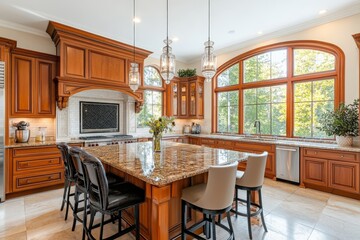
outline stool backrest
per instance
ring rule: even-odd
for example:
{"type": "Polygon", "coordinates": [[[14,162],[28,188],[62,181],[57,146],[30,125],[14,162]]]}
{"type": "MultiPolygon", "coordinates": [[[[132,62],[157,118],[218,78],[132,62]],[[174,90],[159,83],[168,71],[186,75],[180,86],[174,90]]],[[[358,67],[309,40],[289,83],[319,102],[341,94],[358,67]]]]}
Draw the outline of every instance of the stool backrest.
{"type": "Polygon", "coordinates": [[[258,187],[262,186],[264,181],[264,177],[268,152],[267,153],[266,151],[261,154],[249,154],[248,158],[247,163],[246,169],[243,176],[239,179],[237,180],[236,184],[239,185],[247,187],[258,187]]]}
{"type": "Polygon", "coordinates": [[[100,206],[103,210],[107,210],[108,200],[108,195],[109,191],[107,178],[106,177],[106,173],[102,164],[99,159],[85,152],[81,152],[80,156],[84,164],[89,183],[88,184],[88,191],[89,195],[90,203],[97,206],[100,206]]]}
{"type": "Polygon", "coordinates": [[[77,178],[78,183],[82,183],[84,187],[88,188],[87,187],[87,179],[85,173],[84,166],[80,158],[80,154],[83,153],[85,153],[85,151],[78,147],[71,147],[69,152],[73,164],[76,170],[77,178]]]}
{"type": "Polygon", "coordinates": [[[234,163],[227,165],[215,166],[211,166],[209,170],[207,186],[203,195],[196,203],[195,205],[200,206],[206,209],[213,210],[218,210],[225,209],[232,205],[234,196],[235,183],[236,179],[236,174],[238,163],[236,160],[234,163]]]}
{"type": "Polygon", "coordinates": [[[65,170],[65,177],[68,178],[72,178],[72,179],[76,177],[76,170],[71,160],[71,158],[69,152],[69,146],[65,143],[62,142],[57,144],[57,148],[60,150],[64,164],[65,170]]]}

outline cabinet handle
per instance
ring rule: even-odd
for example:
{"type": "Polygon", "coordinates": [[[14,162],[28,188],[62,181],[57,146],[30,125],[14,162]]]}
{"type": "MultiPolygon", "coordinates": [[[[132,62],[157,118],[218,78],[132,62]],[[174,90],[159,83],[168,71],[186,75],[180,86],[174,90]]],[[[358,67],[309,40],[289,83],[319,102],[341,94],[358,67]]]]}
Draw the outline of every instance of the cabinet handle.
{"type": "Polygon", "coordinates": [[[344,156],[345,155],[341,155],[340,158],[343,158],[344,156]]]}
{"type": "Polygon", "coordinates": [[[316,153],[318,152],[314,152],[314,155],[318,154],[316,153]]]}

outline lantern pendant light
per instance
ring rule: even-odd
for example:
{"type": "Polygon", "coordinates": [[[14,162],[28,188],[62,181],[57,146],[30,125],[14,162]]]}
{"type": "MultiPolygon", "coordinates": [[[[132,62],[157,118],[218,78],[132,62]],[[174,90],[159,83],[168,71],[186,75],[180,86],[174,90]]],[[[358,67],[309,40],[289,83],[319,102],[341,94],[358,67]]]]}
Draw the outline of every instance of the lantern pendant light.
{"type": "Polygon", "coordinates": [[[136,8],[136,0],[133,0],[133,61],[131,64],[129,74],[129,85],[130,87],[133,91],[134,92],[139,88],[140,82],[139,64],[135,62],[135,44],[136,34],[135,36],[136,30],[136,24],[135,20],[136,14],[135,10],[136,8]]]}
{"type": "Polygon", "coordinates": [[[172,47],[171,49],[170,45],[172,42],[168,37],[168,32],[169,26],[168,22],[169,18],[169,0],[167,0],[166,9],[167,7],[167,23],[166,38],[163,43],[167,44],[163,47],[163,52],[160,58],[160,73],[166,84],[169,84],[170,82],[173,78],[175,74],[175,56],[172,52],[172,47]]]}
{"type": "Polygon", "coordinates": [[[204,81],[209,82],[210,82],[216,72],[217,59],[213,52],[214,52],[213,46],[214,42],[210,40],[210,12],[211,8],[210,4],[210,0],[208,0],[208,40],[204,43],[205,47],[204,55],[202,57],[201,64],[201,68],[202,74],[205,78],[206,80],[204,81]]]}

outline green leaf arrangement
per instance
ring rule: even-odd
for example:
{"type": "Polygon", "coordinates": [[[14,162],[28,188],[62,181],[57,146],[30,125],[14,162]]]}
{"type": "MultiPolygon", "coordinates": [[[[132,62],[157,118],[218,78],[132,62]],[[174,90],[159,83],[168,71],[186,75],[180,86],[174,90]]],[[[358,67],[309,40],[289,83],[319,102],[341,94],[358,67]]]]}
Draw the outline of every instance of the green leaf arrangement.
{"type": "Polygon", "coordinates": [[[332,111],[328,111],[321,115],[319,122],[322,126],[317,128],[323,131],[329,136],[354,136],[354,137],[359,135],[359,99],[355,99],[353,103],[346,105],[343,103],[340,104],[339,108],[332,111]]]}
{"type": "Polygon", "coordinates": [[[177,73],[178,73],[178,77],[192,77],[196,75],[196,68],[192,69],[179,69],[177,73]]]}
{"type": "Polygon", "coordinates": [[[161,116],[163,117],[155,118],[151,118],[148,122],[147,120],[146,125],[150,127],[149,133],[153,134],[155,136],[160,136],[164,133],[171,131],[175,125],[174,119],[173,117],[169,117],[161,116]]]}

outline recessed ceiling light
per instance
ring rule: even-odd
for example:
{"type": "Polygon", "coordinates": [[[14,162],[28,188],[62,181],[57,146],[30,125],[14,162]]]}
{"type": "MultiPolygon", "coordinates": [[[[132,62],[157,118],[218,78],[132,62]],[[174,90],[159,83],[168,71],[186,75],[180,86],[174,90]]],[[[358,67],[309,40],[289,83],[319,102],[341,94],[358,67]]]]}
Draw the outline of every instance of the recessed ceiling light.
{"type": "Polygon", "coordinates": [[[136,16],[133,20],[133,22],[138,23],[142,22],[141,21],[141,19],[137,17],[136,16]]]}
{"type": "Polygon", "coordinates": [[[320,16],[321,15],[326,13],[328,11],[325,9],[321,10],[319,12],[320,16]]]}
{"type": "Polygon", "coordinates": [[[257,33],[258,35],[262,35],[264,33],[262,31],[258,31],[257,33]]]}
{"type": "Polygon", "coordinates": [[[229,29],[228,34],[234,34],[235,32],[235,30],[230,30],[229,29]]]}
{"type": "Polygon", "coordinates": [[[180,39],[177,37],[173,37],[172,40],[174,42],[176,42],[180,39]]]}

